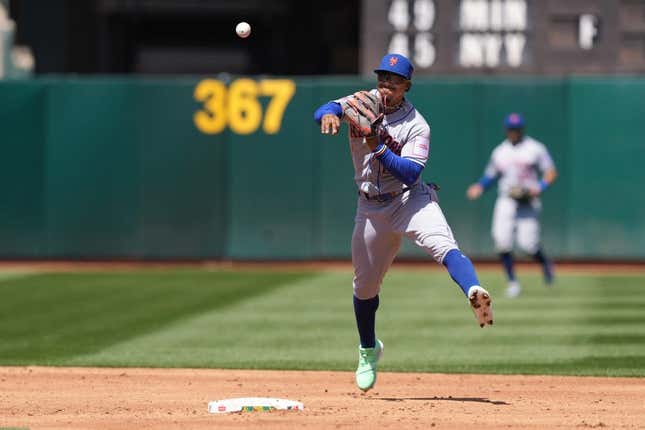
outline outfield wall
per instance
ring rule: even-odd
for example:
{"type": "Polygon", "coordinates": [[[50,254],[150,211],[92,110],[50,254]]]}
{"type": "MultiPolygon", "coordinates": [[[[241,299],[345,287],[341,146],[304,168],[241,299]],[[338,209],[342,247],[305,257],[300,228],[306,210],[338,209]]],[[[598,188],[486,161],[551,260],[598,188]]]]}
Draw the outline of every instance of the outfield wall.
{"type": "MultiPolygon", "coordinates": [[[[0,122],[3,132],[0,166],[0,258],[192,258],[289,259],[348,258],[356,195],[345,129],[340,137],[321,136],[311,116],[317,105],[371,84],[356,78],[314,78],[289,80],[266,78],[241,78],[226,82],[198,77],[159,80],[127,79],[78,79],[52,78],[0,83],[0,122]]],[[[494,192],[474,203],[465,199],[465,188],[480,176],[492,148],[503,138],[502,117],[511,110],[520,111],[527,117],[529,134],[547,144],[559,169],[560,179],[544,196],[543,241],[556,258],[645,259],[645,200],[640,192],[645,179],[645,78],[515,79],[428,79],[415,81],[410,97],[432,126],[432,152],[423,177],[441,184],[441,205],[464,251],[477,258],[494,256],[489,232],[494,192]]],[[[413,257],[423,255],[407,243],[399,255],[413,257]]]]}

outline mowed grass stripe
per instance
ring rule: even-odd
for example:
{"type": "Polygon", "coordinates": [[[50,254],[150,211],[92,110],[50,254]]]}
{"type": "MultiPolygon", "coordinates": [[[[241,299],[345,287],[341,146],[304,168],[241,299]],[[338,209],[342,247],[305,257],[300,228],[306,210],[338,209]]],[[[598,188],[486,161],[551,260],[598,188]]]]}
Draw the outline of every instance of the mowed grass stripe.
{"type": "MultiPolygon", "coordinates": [[[[412,371],[645,376],[645,314],[639,311],[645,304],[640,292],[645,276],[606,276],[559,273],[557,287],[546,289],[537,274],[522,275],[523,295],[515,300],[503,297],[504,281],[499,270],[480,272],[480,279],[494,296],[495,326],[483,329],[478,327],[463,294],[444,272],[392,269],[385,280],[377,322],[377,333],[387,346],[381,368],[385,370],[412,371]]],[[[262,295],[247,295],[222,307],[206,307],[197,312],[189,312],[144,330],[131,330],[129,335],[84,351],[59,356],[55,363],[79,365],[300,369],[331,369],[352,370],[355,365],[358,343],[351,299],[351,270],[297,276],[282,283],[280,288],[267,288],[262,295]]],[[[252,280],[243,273],[230,272],[230,276],[241,280],[217,284],[237,291],[252,280]]],[[[144,296],[153,295],[159,283],[145,288],[144,296]]],[[[178,279],[169,279],[169,285],[182,284],[178,279]]],[[[107,288],[115,282],[113,278],[102,284],[107,288]]],[[[254,274],[262,280],[268,274],[254,274]]]]}
{"type": "Polygon", "coordinates": [[[221,309],[240,301],[272,291],[293,280],[314,276],[306,272],[248,272],[185,270],[166,271],[160,270],[147,270],[136,272],[68,273],[43,274],[24,278],[10,279],[0,283],[0,364],[60,364],[77,355],[86,354],[146,333],[158,330],[175,321],[214,309],[221,309]]]}
{"type": "Polygon", "coordinates": [[[26,269],[4,269],[0,271],[0,282],[7,280],[18,278],[22,278],[32,276],[34,276],[37,272],[26,269]]]}
{"type": "Polygon", "coordinates": [[[640,294],[635,294],[643,283],[643,277],[596,276],[571,276],[561,273],[556,288],[548,289],[543,286],[539,276],[523,276],[524,293],[517,301],[503,297],[504,281],[494,273],[486,272],[481,275],[483,283],[494,294],[495,326],[489,331],[472,331],[465,325],[451,297],[445,294],[446,289],[433,288],[425,301],[415,294],[401,298],[398,290],[381,302],[402,301],[398,306],[392,304],[381,309],[382,315],[392,319],[381,322],[380,336],[394,338],[389,343],[388,360],[383,363],[383,368],[391,367],[395,370],[432,370],[442,372],[474,372],[560,374],[639,375],[645,374],[645,360],[641,360],[645,346],[639,341],[645,333],[645,314],[638,311],[645,303],[640,294]],[[413,301],[428,303],[425,316],[415,312],[413,301]],[[615,305],[608,311],[603,306],[610,299],[612,304],[630,303],[624,310],[615,305]],[[405,304],[409,311],[405,314],[389,309],[405,304]],[[391,327],[396,324],[410,328],[402,332],[391,327]],[[621,336],[626,333],[631,337],[621,340],[621,336]]]}
{"type": "Polygon", "coordinates": [[[355,343],[354,320],[351,302],[351,276],[349,272],[335,273],[331,272],[305,279],[297,280],[265,295],[249,298],[224,309],[216,309],[176,323],[156,332],[107,348],[95,354],[78,357],[68,364],[147,366],[158,367],[210,367],[225,368],[340,369],[346,367],[348,354],[354,351],[355,343]]]}
{"type": "MultiPolygon", "coordinates": [[[[638,360],[643,348],[639,341],[644,334],[643,325],[630,322],[612,328],[595,320],[593,306],[603,303],[601,291],[611,287],[619,294],[621,288],[581,277],[563,277],[556,289],[544,289],[538,276],[524,279],[525,293],[518,301],[503,298],[503,287],[496,272],[482,273],[482,279],[495,295],[496,325],[489,330],[478,327],[461,291],[441,272],[413,272],[395,270],[386,278],[377,325],[378,334],[386,343],[386,357],[382,365],[383,370],[412,371],[510,373],[607,374],[634,375],[643,374],[645,367],[638,360]],[[626,327],[636,343],[611,342],[626,327]],[[614,355],[613,366],[607,366],[609,353],[614,355]]],[[[212,311],[195,318],[178,322],[164,330],[111,347],[91,356],[79,357],[79,363],[86,361],[96,365],[115,365],[127,358],[124,364],[199,367],[312,369],[353,369],[357,342],[351,302],[351,272],[327,274],[310,280],[301,280],[270,294],[239,303],[222,311],[212,311]]],[[[620,312],[615,315],[617,320],[626,321],[620,312]]],[[[642,321],[638,314],[630,316],[637,322],[642,321]]]]}

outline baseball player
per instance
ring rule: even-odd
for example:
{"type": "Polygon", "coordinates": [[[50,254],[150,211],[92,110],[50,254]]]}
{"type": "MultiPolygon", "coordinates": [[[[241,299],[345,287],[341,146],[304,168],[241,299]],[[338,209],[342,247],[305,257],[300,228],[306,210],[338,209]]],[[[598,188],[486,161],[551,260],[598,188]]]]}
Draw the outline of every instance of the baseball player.
{"type": "Polygon", "coordinates": [[[498,195],[495,205],[492,224],[492,236],[508,280],[507,297],[517,297],[522,290],[515,274],[512,251],[515,240],[520,248],[541,264],[546,285],[551,285],[554,277],[552,263],[546,256],[540,244],[540,231],[539,216],[541,209],[541,203],[539,197],[557,178],[557,172],[552,159],[544,144],[524,134],[525,120],[519,113],[511,113],[504,120],[507,138],[493,150],[490,160],[482,177],[467,189],[467,197],[472,200],[476,199],[498,179],[498,195]]]}
{"type": "Polygon", "coordinates": [[[407,237],[445,267],[467,297],[480,326],[493,323],[490,295],[481,286],[471,261],[461,252],[438,203],[436,187],[422,182],[421,173],[428,159],[430,147],[430,126],[405,96],[410,89],[413,66],[405,56],[387,53],[375,70],[377,81],[376,89],[356,93],[327,103],[315,111],[314,118],[320,124],[322,134],[337,134],[342,120],[349,122],[349,146],[355,170],[354,176],[358,191],[357,206],[352,240],[353,286],[353,302],[360,343],[356,382],[360,390],[367,391],[375,385],[377,371],[377,363],[383,351],[383,343],[375,335],[375,318],[379,303],[379,293],[384,276],[399,249],[402,237],[407,237]],[[382,102],[384,109],[383,113],[374,112],[366,129],[351,121],[357,115],[354,107],[363,108],[375,100],[382,102]]]}

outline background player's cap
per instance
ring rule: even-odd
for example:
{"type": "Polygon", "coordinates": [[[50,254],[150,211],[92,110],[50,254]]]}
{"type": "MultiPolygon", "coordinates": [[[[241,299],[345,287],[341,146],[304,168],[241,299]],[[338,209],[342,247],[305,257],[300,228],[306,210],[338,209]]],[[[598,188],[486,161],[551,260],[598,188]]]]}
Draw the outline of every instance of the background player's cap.
{"type": "Polygon", "coordinates": [[[521,114],[517,113],[511,113],[505,118],[504,123],[505,127],[508,129],[519,129],[524,127],[525,123],[524,119],[521,114]]]}
{"type": "Polygon", "coordinates": [[[381,71],[390,72],[399,75],[409,80],[411,79],[412,73],[414,68],[412,64],[409,59],[402,55],[398,54],[386,54],[382,59],[379,65],[380,66],[373,71],[376,72],[383,72],[381,71]]]}

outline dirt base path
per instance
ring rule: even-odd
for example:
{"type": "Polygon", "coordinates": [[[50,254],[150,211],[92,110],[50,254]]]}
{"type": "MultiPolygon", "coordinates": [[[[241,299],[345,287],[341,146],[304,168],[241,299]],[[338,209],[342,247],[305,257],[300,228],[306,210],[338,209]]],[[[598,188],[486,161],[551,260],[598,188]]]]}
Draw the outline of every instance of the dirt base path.
{"type": "Polygon", "coordinates": [[[239,429],[255,428],[270,429],[382,429],[511,429],[614,428],[645,429],[645,378],[614,378],[380,373],[376,390],[363,395],[354,387],[352,372],[249,371],[189,369],[103,369],[92,368],[0,367],[0,426],[36,429],[239,429]],[[208,414],[208,401],[225,398],[250,396],[286,398],[303,401],[305,411],[250,412],[230,414],[208,414]]]}

